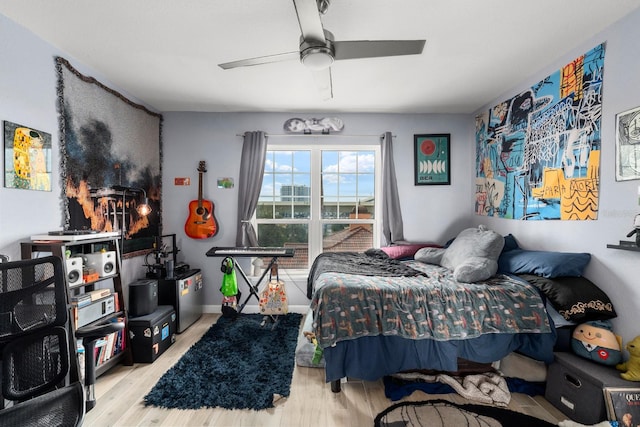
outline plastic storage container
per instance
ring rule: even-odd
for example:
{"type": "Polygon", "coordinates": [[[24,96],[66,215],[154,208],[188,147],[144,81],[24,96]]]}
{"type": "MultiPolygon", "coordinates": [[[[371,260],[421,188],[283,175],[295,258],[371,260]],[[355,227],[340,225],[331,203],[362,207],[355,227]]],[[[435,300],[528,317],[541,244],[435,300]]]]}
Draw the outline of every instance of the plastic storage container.
{"type": "Polygon", "coordinates": [[[634,387],[634,383],[621,378],[618,371],[613,367],[599,364],[570,353],[557,352],[555,356],[555,362],[550,365],[548,369],[545,398],[557,408],[573,420],[586,425],[596,424],[607,419],[607,415],[603,391],[604,387],[634,387]]]}

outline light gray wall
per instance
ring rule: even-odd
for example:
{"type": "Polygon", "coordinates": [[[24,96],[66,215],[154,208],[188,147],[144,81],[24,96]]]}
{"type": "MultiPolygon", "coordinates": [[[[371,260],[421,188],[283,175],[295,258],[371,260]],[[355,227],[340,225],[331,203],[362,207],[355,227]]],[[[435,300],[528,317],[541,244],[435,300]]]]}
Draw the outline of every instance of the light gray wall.
{"type": "MultiPolygon", "coordinates": [[[[325,117],[321,114],[260,113],[164,113],[163,213],[165,233],[177,233],[182,258],[193,267],[202,268],[207,285],[206,302],[213,305],[209,310],[218,309],[221,299],[219,289],[222,277],[219,266],[221,259],[206,257],[205,252],[213,246],[235,246],[238,189],[217,189],[216,178],[232,177],[237,184],[242,146],[241,136],[245,131],[262,130],[272,134],[282,134],[284,121],[292,117],[325,117]],[[195,240],[185,236],[183,229],[188,213],[189,201],[197,198],[197,168],[199,160],[205,160],[207,165],[203,196],[214,203],[214,212],[219,225],[219,233],[211,239],[195,240]],[[174,186],[175,177],[190,177],[194,186],[174,186]]],[[[342,133],[346,135],[378,135],[390,130],[395,136],[393,143],[400,199],[405,220],[405,237],[410,240],[440,242],[470,222],[469,215],[460,209],[460,204],[472,196],[471,189],[472,170],[467,167],[473,160],[473,141],[469,138],[472,130],[470,116],[458,116],[371,114],[334,114],[344,120],[345,128],[342,133]],[[421,133],[451,133],[452,182],[450,186],[414,186],[413,163],[413,135],[421,133]]],[[[306,282],[285,278],[291,305],[308,306],[309,302],[306,297],[306,282]]],[[[353,138],[345,139],[346,143],[354,142],[353,138]]],[[[257,301],[253,298],[249,304],[256,305],[257,301]]],[[[368,139],[376,142],[380,141],[376,137],[368,139]]]]}
{"type": "MultiPolygon", "coordinates": [[[[527,248],[591,252],[594,256],[586,274],[610,295],[620,316],[615,322],[616,330],[626,341],[638,334],[638,306],[640,288],[637,284],[639,253],[606,249],[606,244],[622,239],[631,228],[633,217],[640,209],[637,204],[637,189],[640,181],[615,182],[614,118],[616,113],[640,105],[640,69],[638,59],[631,54],[640,35],[640,12],[636,12],[540,71],[532,70],[531,79],[488,104],[486,108],[513,95],[600,42],[607,41],[603,109],[603,146],[601,162],[600,211],[599,220],[588,222],[523,222],[473,216],[473,188],[474,166],[473,116],[335,114],[345,121],[345,134],[376,134],[391,130],[395,135],[394,152],[407,239],[418,241],[444,241],[466,226],[484,223],[502,233],[512,232],[521,244],[527,248]],[[452,186],[413,186],[413,133],[452,133],[452,186]]],[[[219,308],[219,261],[203,255],[212,246],[234,245],[237,189],[220,191],[215,186],[215,178],[229,176],[237,179],[241,141],[236,135],[253,129],[280,134],[283,121],[294,114],[274,114],[260,113],[238,114],[166,113],[164,127],[164,233],[177,233],[181,259],[204,270],[207,287],[206,299],[210,309],[219,308]],[[205,195],[215,203],[215,212],[222,231],[216,237],[201,242],[187,238],[182,230],[186,218],[188,201],[194,198],[195,187],[177,187],[172,184],[175,177],[189,176],[196,180],[198,160],[207,160],[208,167],[205,195]]],[[[0,120],[9,120],[51,133],[53,142],[53,188],[51,193],[0,188],[0,252],[19,259],[19,242],[34,234],[61,227],[58,139],[58,116],[56,111],[54,55],[63,55],[83,72],[116,89],[107,79],[0,15],[0,120]]],[[[134,258],[125,262],[125,284],[143,274],[142,259],[134,258]]],[[[292,304],[309,304],[298,291],[292,289],[292,304]]],[[[308,117],[319,116],[310,111],[308,117]]]]}
{"type": "MultiPolygon", "coordinates": [[[[9,255],[12,260],[20,258],[20,241],[28,240],[31,235],[44,233],[48,231],[61,229],[63,224],[61,196],[58,114],[56,108],[56,96],[57,80],[54,61],[55,56],[62,56],[69,60],[81,72],[96,78],[108,86],[119,89],[97,71],[88,68],[70,56],[52,46],[7,18],[0,13],[0,107],[0,119],[32,127],[51,134],[52,138],[52,188],[50,192],[23,190],[4,188],[4,181],[0,189],[0,253],[9,255]]],[[[125,284],[144,275],[145,269],[141,267],[142,261],[138,258],[124,261],[123,278],[125,284]]],[[[123,91],[119,91],[135,102],[140,102],[123,91]]],[[[4,148],[0,157],[5,162],[4,148]]]]}
{"type": "MultiPolygon", "coordinates": [[[[486,224],[502,234],[512,233],[523,248],[534,249],[592,253],[592,259],[584,275],[605,290],[610,297],[619,315],[614,321],[614,331],[622,336],[626,342],[640,333],[639,323],[640,283],[640,253],[605,248],[608,243],[616,243],[620,240],[634,240],[626,238],[626,234],[633,229],[633,219],[640,210],[638,193],[640,186],[639,180],[620,182],[615,181],[615,114],[640,105],[640,56],[632,54],[640,37],[640,12],[634,12],[616,24],[571,51],[546,68],[533,72],[531,79],[508,91],[484,107],[479,113],[513,96],[552,73],[565,64],[602,42],[606,42],[602,113],[602,145],[600,167],[599,213],[597,221],[518,221],[474,216],[473,224],[486,224]]],[[[473,200],[469,199],[466,210],[472,210],[473,200]]]]}

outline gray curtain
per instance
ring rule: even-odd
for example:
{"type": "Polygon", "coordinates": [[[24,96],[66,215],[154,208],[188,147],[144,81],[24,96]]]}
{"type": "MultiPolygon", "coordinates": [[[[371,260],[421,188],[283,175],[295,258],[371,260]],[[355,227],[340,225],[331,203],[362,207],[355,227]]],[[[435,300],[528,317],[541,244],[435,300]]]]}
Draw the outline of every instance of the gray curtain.
{"type": "Polygon", "coordinates": [[[261,131],[245,132],[244,138],[240,168],[238,187],[238,209],[237,226],[236,247],[258,246],[257,234],[253,226],[250,222],[257,206],[263,177],[266,156],[267,138],[265,133],[261,131]]]}
{"type": "Polygon", "coordinates": [[[383,182],[382,191],[382,217],[383,237],[387,246],[395,242],[404,240],[403,231],[403,223],[401,209],[397,189],[397,184],[393,157],[392,142],[393,137],[391,132],[386,132],[382,137],[381,149],[382,159],[382,178],[383,182]]]}

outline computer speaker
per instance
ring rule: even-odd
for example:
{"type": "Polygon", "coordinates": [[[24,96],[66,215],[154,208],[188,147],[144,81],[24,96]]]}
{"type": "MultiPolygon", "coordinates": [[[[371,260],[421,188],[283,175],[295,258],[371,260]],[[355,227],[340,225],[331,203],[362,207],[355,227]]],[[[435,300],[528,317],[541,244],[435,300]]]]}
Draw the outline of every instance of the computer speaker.
{"type": "Polygon", "coordinates": [[[83,261],[82,257],[72,257],[65,260],[66,264],[67,282],[69,286],[79,285],[83,283],[83,261]]]}
{"type": "Polygon", "coordinates": [[[100,252],[85,254],[87,262],[87,267],[94,269],[97,274],[101,277],[104,277],[116,274],[116,251],[107,251],[105,252],[100,252]]]}

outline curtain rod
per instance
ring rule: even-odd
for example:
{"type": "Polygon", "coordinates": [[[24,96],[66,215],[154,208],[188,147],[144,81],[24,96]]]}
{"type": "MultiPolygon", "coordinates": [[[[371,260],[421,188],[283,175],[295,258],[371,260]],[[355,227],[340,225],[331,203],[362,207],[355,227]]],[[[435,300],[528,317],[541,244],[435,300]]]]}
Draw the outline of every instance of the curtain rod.
{"type": "MultiPolygon", "coordinates": [[[[306,134],[302,133],[282,134],[265,134],[266,137],[308,137],[312,136],[331,137],[376,137],[383,138],[384,134],[377,135],[369,134],[335,134],[327,133],[329,134],[316,133],[306,134]]],[[[246,134],[235,134],[239,137],[244,137],[246,134]]],[[[393,139],[397,135],[392,135],[393,139]]]]}

